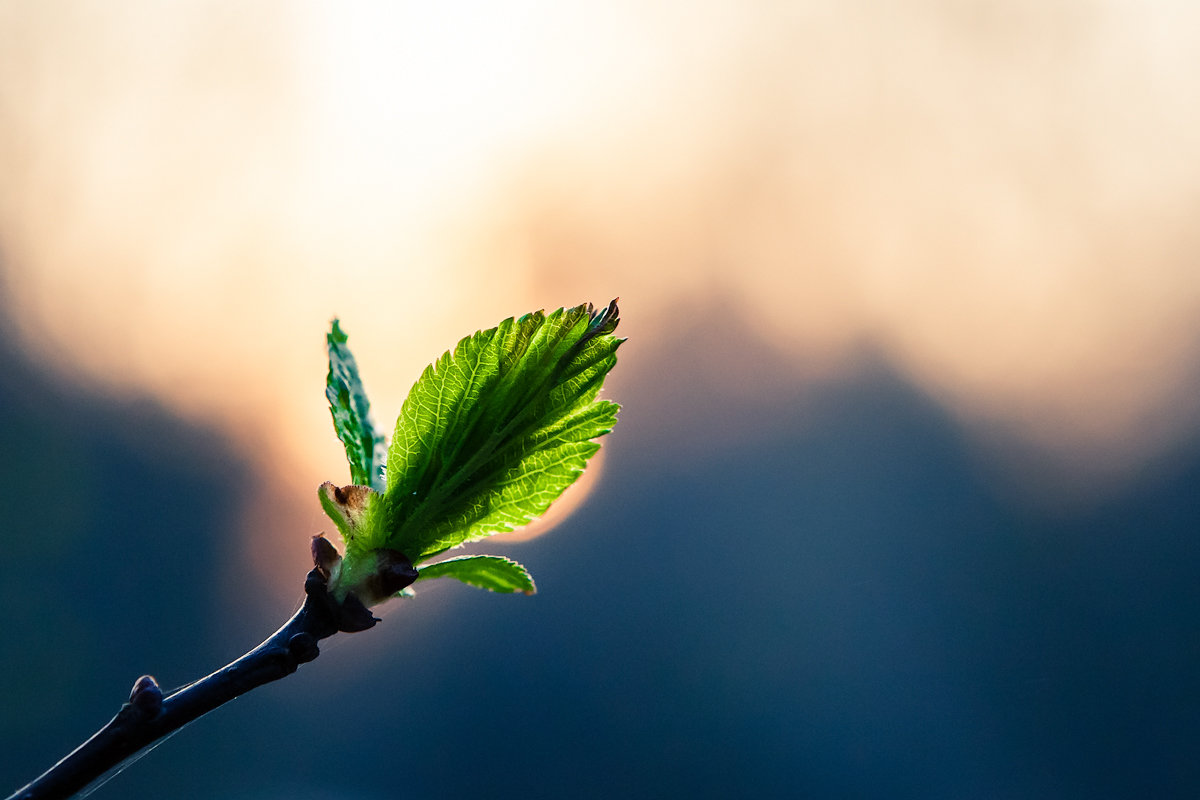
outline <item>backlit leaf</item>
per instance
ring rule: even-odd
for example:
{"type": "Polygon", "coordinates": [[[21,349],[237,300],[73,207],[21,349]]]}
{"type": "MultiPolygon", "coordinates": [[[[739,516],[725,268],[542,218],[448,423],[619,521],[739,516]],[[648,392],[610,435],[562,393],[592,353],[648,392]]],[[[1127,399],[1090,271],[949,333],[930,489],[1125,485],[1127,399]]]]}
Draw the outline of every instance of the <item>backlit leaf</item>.
{"type": "Polygon", "coordinates": [[[612,430],[619,406],[596,398],[622,340],[612,335],[619,318],[615,301],[599,314],[588,305],[507,319],[497,327],[465,338],[424,371],[403,405],[388,454],[384,517],[387,523],[347,546],[386,547],[404,552],[415,564],[459,544],[514,529],[539,516],[580,474],[600,445],[594,439],[612,430]]]}
{"type": "Polygon", "coordinates": [[[449,559],[421,567],[418,580],[451,577],[470,585],[500,593],[521,592],[527,594],[534,594],[536,589],[532,579],[523,566],[516,562],[503,557],[486,555],[474,555],[449,559]]]}
{"type": "Polygon", "coordinates": [[[385,455],[385,439],[376,430],[371,420],[369,403],[359,375],[356,362],[347,345],[347,335],[342,331],[338,319],[333,319],[327,341],[329,368],[327,376],[326,394],[337,435],[344,445],[351,472],[351,483],[370,487],[382,493],[386,482],[382,473],[385,455]]]}

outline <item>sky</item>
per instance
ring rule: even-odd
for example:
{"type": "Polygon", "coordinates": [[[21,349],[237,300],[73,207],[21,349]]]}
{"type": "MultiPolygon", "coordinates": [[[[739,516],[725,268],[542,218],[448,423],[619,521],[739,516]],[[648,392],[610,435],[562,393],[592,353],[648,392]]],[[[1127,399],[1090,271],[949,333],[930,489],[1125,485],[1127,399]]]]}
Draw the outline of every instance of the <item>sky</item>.
{"type": "Polygon", "coordinates": [[[469,331],[530,309],[625,297],[629,329],[659,336],[696,304],[715,300],[793,356],[796,370],[834,371],[866,351],[888,360],[985,435],[993,431],[1118,471],[1161,450],[1195,421],[1195,236],[1197,17],[1185,4],[921,2],[887,5],[845,3],[561,4],[259,3],[243,8],[215,2],[101,4],[62,1],[3,4],[0,212],[9,290],[24,340],[63,368],[124,393],[149,392],[191,416],[264,438],[313,467],[331,452],[316,445],[320,401],[309,396],[320,333],[331,315],[342,315],[386,407],[396,406],[419,367],[469,331]]]}
{"type": "MultiPolygon", "coordinates": [[[[323,398],[323,335],[334,315],[342,319],[384,428],[422,368],[463,336],[529,310],[621,298],[625,346],[606,393],[627,408],[578,515],[585,518],[633,475],[663,477],[663,498],[685,497],[689,481],[710,491],[725,460],[768,454],[807,475],[773,444],[813,445],[827,426],[850,437],[873,418],[907,421],[906,403],[922,410],[895,440],[884,437],[834,492],[860,498],[878,459],[952,430],[954,458],[933,457],[939,478],[968,473],[966,496],[996,498],[999,527],[1058,556],[1111,508],[1138,503],[1189,470],[1200,428],[1200,246],[1194,221],[1200,196],[1200,14],[1183,2],[773,2],[389,3],[42,0],[0,0],[0,283],[7,347],[54,382],[100,405],[153,407],[228,448],[204,480],[228,479],[230,549],[214,554],[234,594],[261,583],[276,602],[291,602],[311,535],[324,526],[314,488],[345,475],[323,398]],[[844,393],[847,418],[822,399],[844,393]]],[[[568,558],[570,521],[528,547],[568,558]]],[[[942,500],[919,486],[910,502],[927,510],[942,500]]],[[[156,456],[183,463],[199,456],[182,452],[156,456]]]]}

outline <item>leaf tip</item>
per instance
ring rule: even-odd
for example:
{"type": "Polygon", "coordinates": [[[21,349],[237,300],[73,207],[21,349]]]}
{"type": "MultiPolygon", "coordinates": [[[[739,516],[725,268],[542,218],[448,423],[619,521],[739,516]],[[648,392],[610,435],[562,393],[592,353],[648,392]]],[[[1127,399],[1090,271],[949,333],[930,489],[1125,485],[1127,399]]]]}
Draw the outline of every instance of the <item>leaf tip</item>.
{"type": "Polygon", "coordinates": [[[589,303],[588,311],[591,318],[589,334],[594,336],[612,333],[620,322],[618,302],[620,298],[618,297],[613,299],[603,311],[597,313],[594,307],[589,303]]]}
{"type": "Polygon", "coordinates": [[[344,344],[349,338],[342,329],[340,325],[340,320],[336,315],[331,319],[330,326],[330,331],[327,335],[327,340],[329,344],[344,344]]]}

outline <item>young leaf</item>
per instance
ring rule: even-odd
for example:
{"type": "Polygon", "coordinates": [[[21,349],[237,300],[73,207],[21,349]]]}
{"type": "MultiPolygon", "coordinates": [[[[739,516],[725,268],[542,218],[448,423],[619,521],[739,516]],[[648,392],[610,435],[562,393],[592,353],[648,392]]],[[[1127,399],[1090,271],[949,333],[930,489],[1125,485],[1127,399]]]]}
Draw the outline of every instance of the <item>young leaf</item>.
{"type": "Polygon", "coordinates": [[[338,487],[331,482],[326,482],[318,488],[318,496],[322,506],[327,515],[335,524],[344,541],[348,544],[361,534],[384,523],[380,518],[383,505],[379,494],[368,487],[360,485],[353,485],[338,487]]]}
{"type": "Polygon", "coordinates": [[[338,319],[333,319],[327,341],[329,368],[327,379],[326,392],[336,432],[344,445],[350,468],[352,484],[367,486],[381,492],[386,488],[382,471],[385,454],[385,439],[375,429],[370,416],[370,405],[360,378],[356,362],[347,345],[348,336],[341,330],[338,319]]]}
{"type": "Polygon", "coordinates": [[[599,314],[589,305],[507,319],[497,327],[466,338],[425,370],[404,403],[389,450],[383,516],[387,523],[347,543],[348,553],[359,547],[387,547],[401,551],[417,564],[452,547],[521,526],[542,513],[580,474],[600,445],[592,440],[612,430],[619,406],[596,398],[604,379],[616,361],[616,351],[622,340],[611,335],[619,320],[615,301],[599,314]]]}
{"type": "Polygon", "coordinates": [[[500,593],[521,592],[528,595],[537,592],[533,580],[523,566],[516,562],[500,556],[474,555],[449,559],[421,567],[418,580],[451,577],[473,586],[500,593]]]}

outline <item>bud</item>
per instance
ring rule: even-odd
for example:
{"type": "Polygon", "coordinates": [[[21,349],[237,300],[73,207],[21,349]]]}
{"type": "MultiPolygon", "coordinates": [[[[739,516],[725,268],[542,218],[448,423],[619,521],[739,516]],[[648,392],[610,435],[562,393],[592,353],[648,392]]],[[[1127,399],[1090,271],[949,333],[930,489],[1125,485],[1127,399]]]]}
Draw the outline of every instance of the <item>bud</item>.
{"type": "Polygon", "coordinates": [[[163,695],[160,687],[155,679],[149,675],[143,675],[137,680],[132,688],[128,702],[143,715],[148,718],[152,718],[158,715],[162,707],[163,695]]]}
{"type": "Polygon", "coordinates": [[[340,564],[341,557],[334,545],[325,538],[323,533],[312,537],[311,550],[314,565],[327,582],[340,564]]]}
{"type": "Polygon", "coordinates": [[[363,591],[360,595],[364,601],[369,604],[382,601],[395,595],[416,581],[418,573],[406,556],[399,551],[390,549],[381,549],[376,551],[377,561],[375,572],[367,577],[363,582],[363,591]]]}

